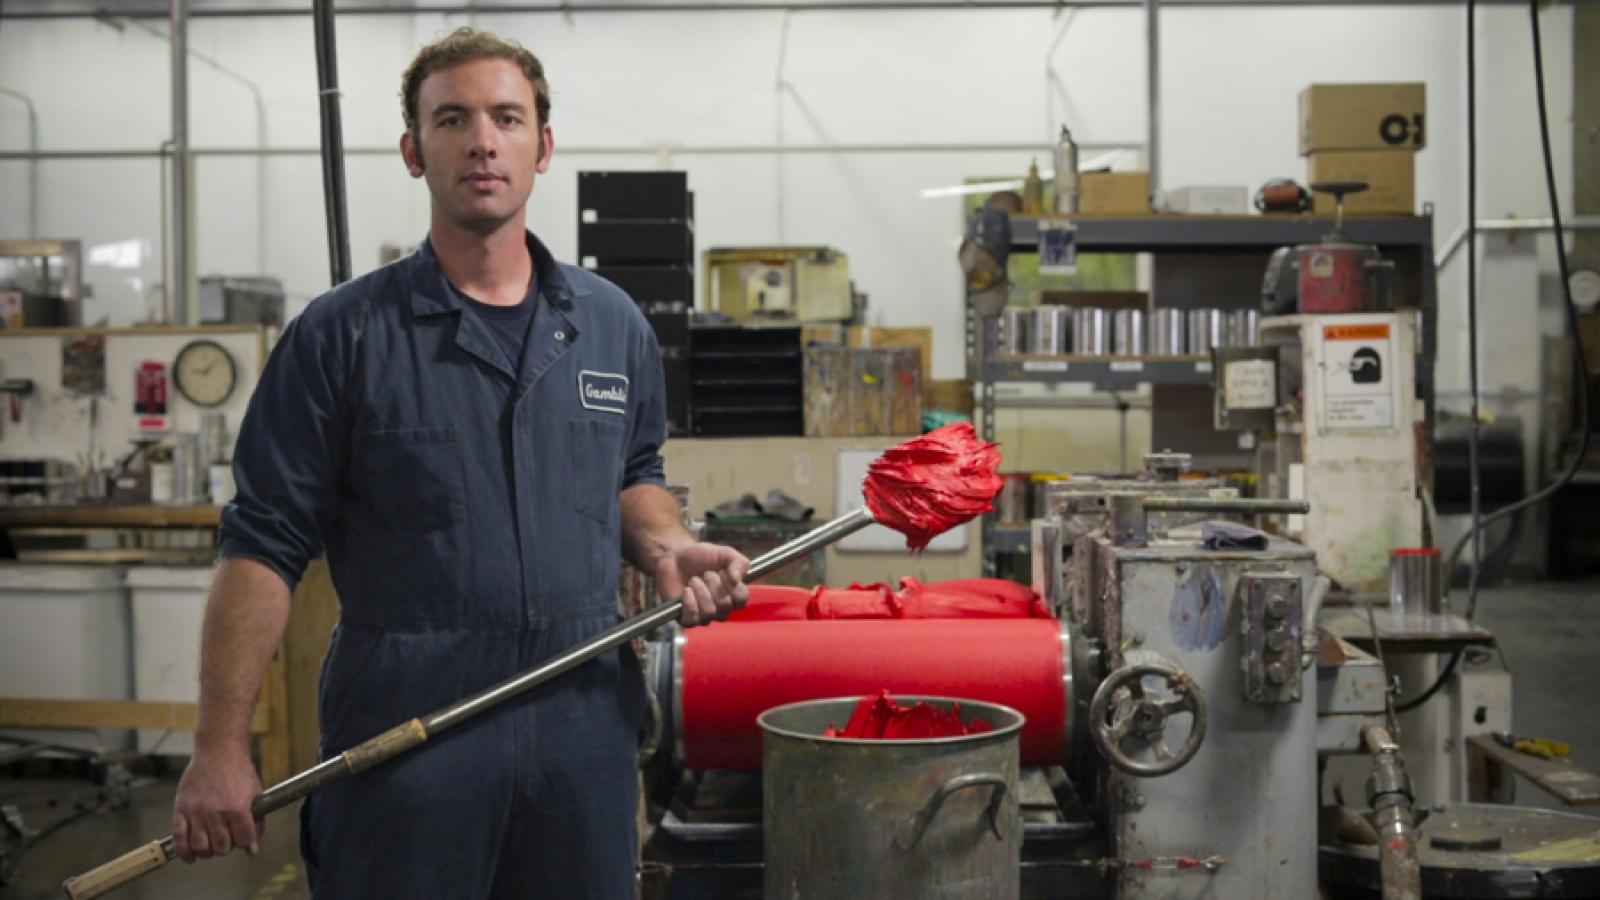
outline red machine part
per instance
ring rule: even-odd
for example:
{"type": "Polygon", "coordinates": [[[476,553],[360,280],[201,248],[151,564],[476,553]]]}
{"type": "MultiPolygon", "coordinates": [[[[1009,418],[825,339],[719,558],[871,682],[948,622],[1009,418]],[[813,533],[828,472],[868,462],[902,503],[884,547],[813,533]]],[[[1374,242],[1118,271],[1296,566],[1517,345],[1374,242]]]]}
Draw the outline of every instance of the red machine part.
{"type": "Polygon", "coordinates": [[[1021,734],[1021,763],[1030,767],[1058,764],[1065,758],[1069,703],[1062,624],[1052,619],[1031,619],[807,620],[726,622],[684,631],[673,663],[680,689],[674,691],[675,723],[684,765],[691,768],[759,769],[763,744],[756,717],[767,709],[794,702],[836,697],[859,697],[887,690],[896,695],[939,696],[999,703],[1017,710],[1027,719],[1021,734]]]}
{"type": "Polygon", "coordinates": [[[1379,308],[1372,274],[1368,264],[1375,254],[1371,247],[1360,245],[1323,243],[1298,247],[1298,312],[1306,314],[1349,313],[1368,311],[1379,308]]]}

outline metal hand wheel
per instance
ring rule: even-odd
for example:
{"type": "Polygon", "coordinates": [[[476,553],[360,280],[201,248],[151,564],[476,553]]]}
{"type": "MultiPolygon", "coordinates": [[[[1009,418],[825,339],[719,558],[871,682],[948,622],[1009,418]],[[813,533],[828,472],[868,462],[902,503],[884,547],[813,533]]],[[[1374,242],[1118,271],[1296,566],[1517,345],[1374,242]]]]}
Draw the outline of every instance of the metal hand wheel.
{"type": "Polygon", "coordinates": [[[1093,698],[1090,709],[1090,733],[1098,751],[1107,762],[1127,774],[1142,777],[1166,775],[1182,767],[1195,755],[1203,740],[1208,725],[1204,694],[1182,670],[1158,664],[1139,664],[1118,669],[1102,681],[1093,698]],[[1165,733],[1169,716],[1185,712],[1192,716],[1189,732],[1177,751],[1173,753],[1166,740],[1165,733]],[[1138,762],[1122,747],[1125,741],[1139,741],[1155,759],[1151,762],[1138,762]],[[1171,697],[1163,700],[1146,693],[1145,678],[1160,678],[1171,697]]]}

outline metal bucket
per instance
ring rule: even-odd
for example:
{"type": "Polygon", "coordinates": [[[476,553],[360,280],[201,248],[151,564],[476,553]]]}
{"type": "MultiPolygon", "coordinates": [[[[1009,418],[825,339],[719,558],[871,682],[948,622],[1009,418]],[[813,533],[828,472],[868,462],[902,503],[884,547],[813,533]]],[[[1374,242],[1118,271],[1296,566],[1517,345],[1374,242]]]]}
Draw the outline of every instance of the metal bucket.
{"type": "Polygon", "coordinates": [[[995,728],[991,732],[967,736],[909,740],[862,740],[821,737],[829,724],[844,726],[859,698],[819,700],[786,705],[764,712],[757,720],[763,731],[763,820],[766,900],[811,900],[845,898],[884,900],[1006,900],[1019,897],[1022,826],[1018,802],[1019,734],[1025,717],[1008,707],[976,701],[926,697],[898,697],[902,703],[925,702],[945,711],[958,701],[963,719],[981,719],[995,728]]]}

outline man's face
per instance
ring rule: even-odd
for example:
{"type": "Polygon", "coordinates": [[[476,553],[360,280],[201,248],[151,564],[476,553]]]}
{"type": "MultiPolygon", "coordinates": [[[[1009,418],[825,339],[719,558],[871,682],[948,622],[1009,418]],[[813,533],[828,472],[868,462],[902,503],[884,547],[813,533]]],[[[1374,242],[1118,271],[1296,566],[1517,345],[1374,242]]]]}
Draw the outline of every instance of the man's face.
{"type": "Polygon", "coordinates": [[[516,218],[519,222],[537,175],[549,169],[554,140],[548,126],[538,122],[533,87],[517,65],[506,60],[479,60],[436,71],[423,80],[418,95],[416,129],[401,136],[402,154],[413,177],[425,177],[437,212],[454,224],[474,232],[487,233],[516,218]]]}

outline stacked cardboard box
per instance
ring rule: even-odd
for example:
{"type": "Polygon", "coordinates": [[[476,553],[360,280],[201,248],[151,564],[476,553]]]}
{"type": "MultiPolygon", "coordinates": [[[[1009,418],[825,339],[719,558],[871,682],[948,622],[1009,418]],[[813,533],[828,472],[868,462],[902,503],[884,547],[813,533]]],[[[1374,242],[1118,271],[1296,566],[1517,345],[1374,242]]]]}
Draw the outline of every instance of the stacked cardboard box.
{"type": "MultiPolygon", "coordinates": [[[[1369,184],[1367,191],[1347,196],[1345,206],[1347,215],[1410,215],[1415,213],[1415,153],[1425,147],[1425,85],[1421,83],[1364,83],[1360,84],[1314,84],[1302,90],[1299,100],[1299,151],[1307,160],[1307,182],[1312,183],[1331,181],[1362,181],[1369,184]]],[[[1316,194],[1313,207],[1318,215],[1333,215],[1335,202],[1331,195],[1316,194]]]]}

